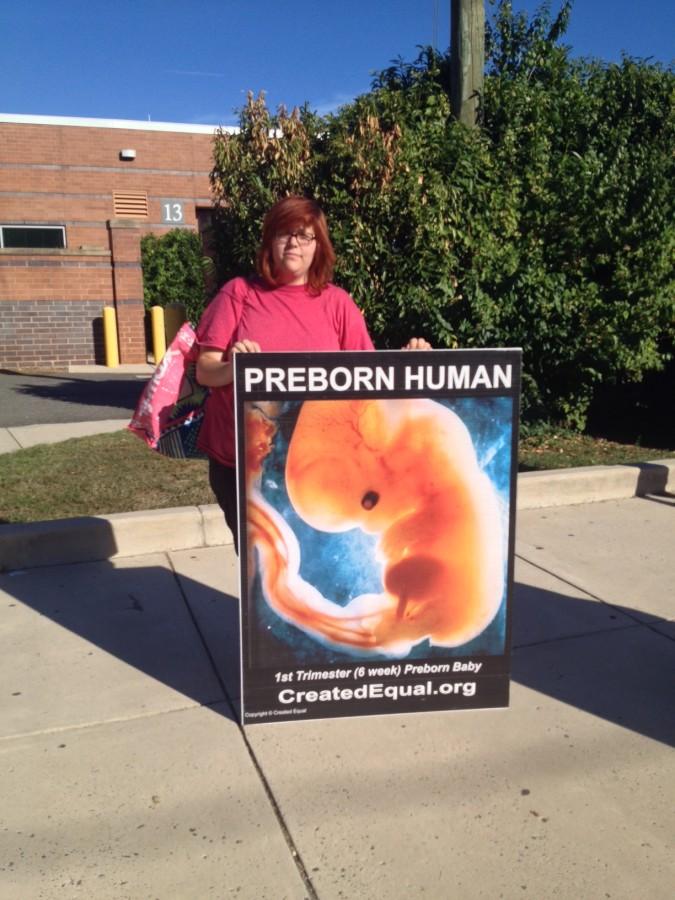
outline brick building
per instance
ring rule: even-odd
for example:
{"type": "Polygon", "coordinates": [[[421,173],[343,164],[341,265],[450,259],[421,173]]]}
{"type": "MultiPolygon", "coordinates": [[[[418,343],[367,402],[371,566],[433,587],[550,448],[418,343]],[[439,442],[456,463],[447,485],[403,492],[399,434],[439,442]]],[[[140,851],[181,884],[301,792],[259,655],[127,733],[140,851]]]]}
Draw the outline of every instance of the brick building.
{"type": "Polygon", "coordinates": [[[178,226],[197,230],[208,222],[211,205],[209,174],[212,164],[212,141],[215,127],[149,122],[0,114],[0,367],[65,369],[72,364],[103,363],[102,306],[114,306],[117,314],[120,357],[122,363],[145,362],[144,311],[139,239],[147,232],[162,233],[178,226]]]}

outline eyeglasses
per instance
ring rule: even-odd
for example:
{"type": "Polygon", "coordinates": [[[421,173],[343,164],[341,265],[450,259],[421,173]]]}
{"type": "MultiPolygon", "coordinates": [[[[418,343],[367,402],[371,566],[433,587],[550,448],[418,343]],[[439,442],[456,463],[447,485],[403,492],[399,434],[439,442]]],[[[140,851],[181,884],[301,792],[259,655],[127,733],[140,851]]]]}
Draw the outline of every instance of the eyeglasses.
{"type": "Polygon", "coordinates": [[[275,235],[274,240],[280,243],[286,244],[293,236],[301,246],[307,246],[315,240],[315,235],[307,233],[303,231],[296,231],[292,232],[286,232],[275,235]]]}

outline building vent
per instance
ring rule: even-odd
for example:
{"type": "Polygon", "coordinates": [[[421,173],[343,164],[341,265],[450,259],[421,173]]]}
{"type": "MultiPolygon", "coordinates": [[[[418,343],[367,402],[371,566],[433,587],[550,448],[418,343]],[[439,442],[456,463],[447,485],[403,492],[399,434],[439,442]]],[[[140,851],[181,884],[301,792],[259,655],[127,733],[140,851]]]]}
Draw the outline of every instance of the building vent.
{"type": "Polygon", "coordinates": [[[114,216],[120,218],[144,218],[148,216],[148,201],[147,194],[139,192],[113,192],[114,210],[114,216]]]}

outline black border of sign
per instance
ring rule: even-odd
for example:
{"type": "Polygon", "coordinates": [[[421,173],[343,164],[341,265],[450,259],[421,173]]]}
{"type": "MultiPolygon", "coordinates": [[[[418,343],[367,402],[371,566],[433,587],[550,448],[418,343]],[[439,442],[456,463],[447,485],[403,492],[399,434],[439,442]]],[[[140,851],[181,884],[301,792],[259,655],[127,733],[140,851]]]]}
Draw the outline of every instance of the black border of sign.
{"type": "MultiPolygon", "coordinates": [[[[511,618],[514,572],[516,502],[519,414],[522,351],[517,348],[502,349],[443,350],[427,351],[299,352],[234,354],[234,386],[240,562],[240,711],[242,723],[246,725],[263,723],[431,711],[507,707],[509,703],[511,640],[511,618]],[[506,615],[504,654],[500,656],[481,656],[483,674],[474,677],[482,686],[473,697],[439,697],[436,688],[448,675],[416,675],[407,680],[424,683],[428,688],[422,699],[383,699],[379,705],[370,700],[319,703],[301,713],[280,707],[262,709],[246,702],[253,691],[267,698],[279,690],[268,675],[268,684],[249,689],[252,679],[261,672],[249,666],[247,635],[250,627],[247,605],[249,590],[246,561],[248,554],[246,520],[246,473],[239,460],[245,460],[244,427],[245,403],[252,400],[308,400],[364,398],[364,392],[351,390],[322,392],[303,390],[283,391],[245,390],[245,371],[250,368],[262,369],[319,366],[328,370],[340,367],[393,365],[397,371],[405,366],[422,365],[449,366],[512,365],[511,388],[479,386],[475,388],[368,390],[367,396],[373,398],[412,398],[509,397],[512,402],[506,591],[506,615]]],[[[361,665],[386,669],[388,663],[355,659],[353,663],[328,664],[325,668],[350,670],[353,676],[361,665]]],[[[379,679],[385,686],[402,681],[386,675],[379,679]]],[[[334,687],[334,683],[309,684],[318,691],[334,687]]],[[[470,657],[451,657],[453,663],[470,661],[470,657]]],[[[392,666],[402,661],[391,660],[392,666]]]]}

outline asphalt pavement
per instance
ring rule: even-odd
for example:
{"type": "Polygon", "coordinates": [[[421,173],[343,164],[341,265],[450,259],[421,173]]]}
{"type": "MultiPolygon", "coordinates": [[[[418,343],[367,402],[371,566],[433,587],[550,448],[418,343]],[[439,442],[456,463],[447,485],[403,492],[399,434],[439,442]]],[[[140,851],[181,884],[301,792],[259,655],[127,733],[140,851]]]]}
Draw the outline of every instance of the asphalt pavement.
{"type": "Polygon", "coordinates": [[[36,424],[42,425],[110,420],[129,419],[135,408],[139,396],[152,370],[148,367],[132,367],[132,371],[106,370],[96,366],[96,371],[52,374],[27,374],[0,370],[0,428],[18,427],[36,424]]]}

